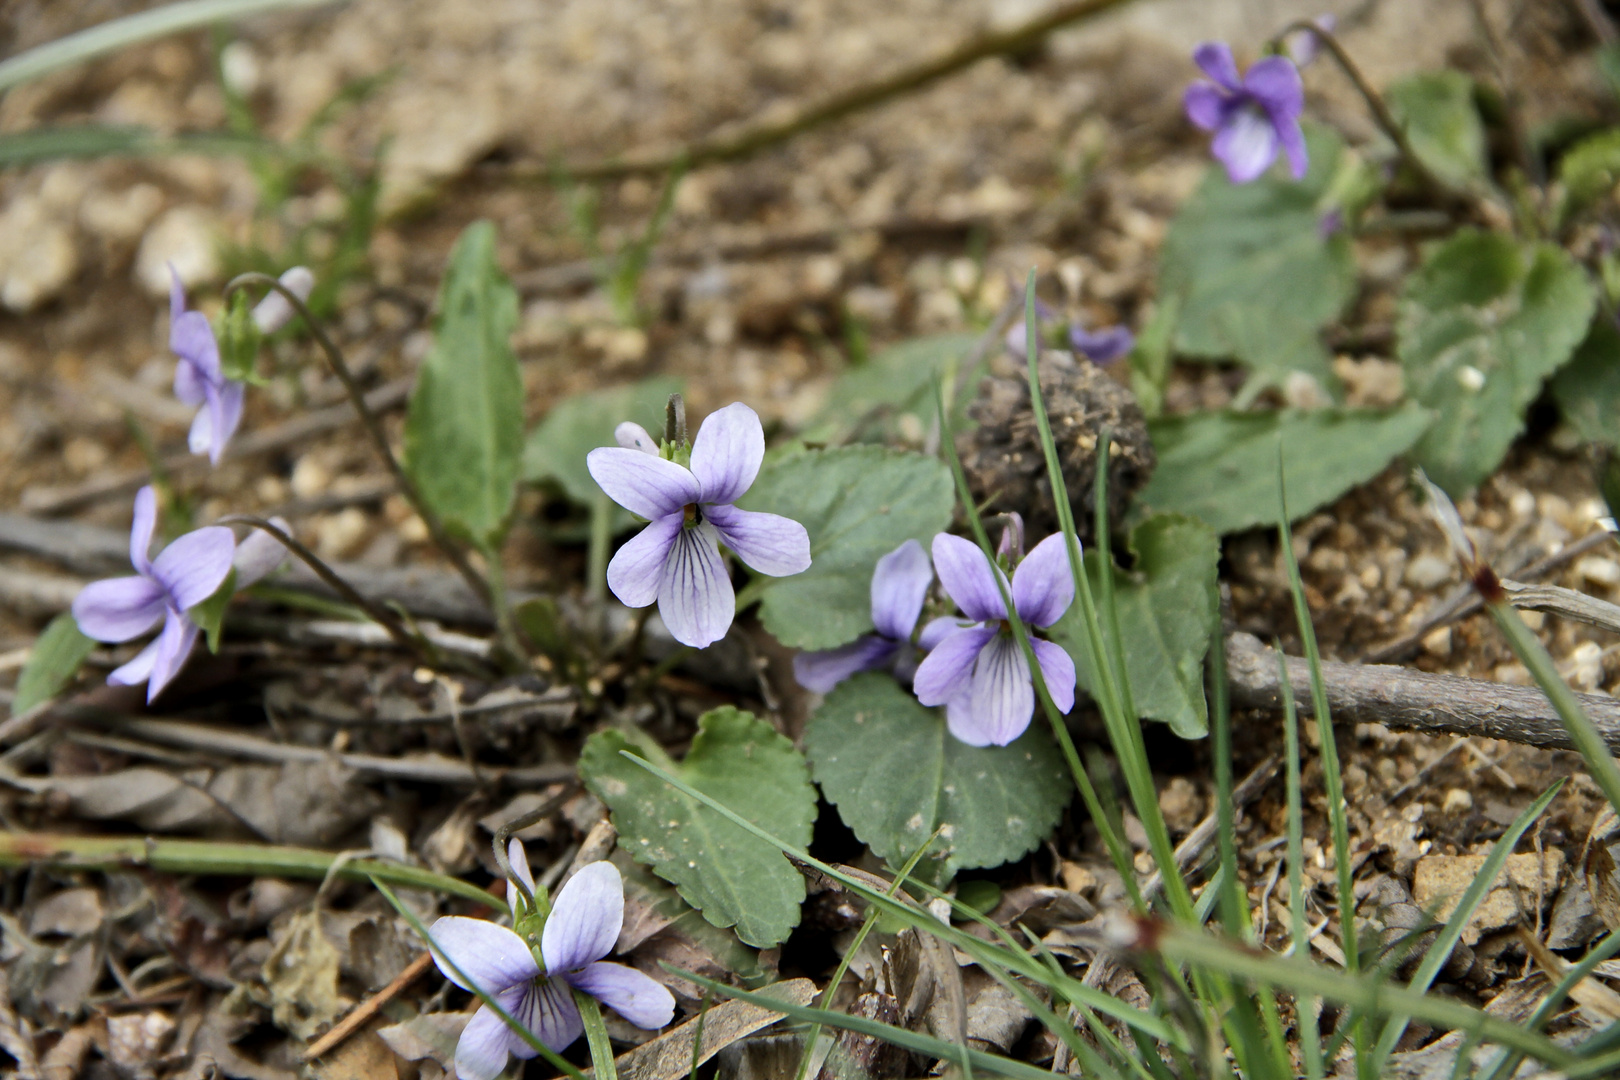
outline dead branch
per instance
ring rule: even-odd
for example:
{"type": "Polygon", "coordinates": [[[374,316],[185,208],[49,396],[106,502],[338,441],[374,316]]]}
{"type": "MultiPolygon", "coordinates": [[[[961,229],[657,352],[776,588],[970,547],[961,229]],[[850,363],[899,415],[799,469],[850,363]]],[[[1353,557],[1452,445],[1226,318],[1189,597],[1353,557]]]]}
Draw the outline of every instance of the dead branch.
{"type": "MultiPolygon", "coordinates": [[[[1575,748],[1555,710],[1540,689],[1424,672],[1393,665],[1358,665],[1324,660],[1321,666],[1329,707],[1336,723],[1377,723],[1396,730],[1493,738],[1551,749],[1575,748]]],[[[1251,634],[1233,633],[1226,643],[1232,703],[1236,706],[1281,711],[1277,654],[1251,634]]],[[[1620,701],[1607,696],[1577,694],[1578,699],[1610,747],[1620,752],[1620,701]]],[[[1306,659],[1288,657],[1288,677],[1302,713],[1311,712],[1311,675],[1306,659]]]]}

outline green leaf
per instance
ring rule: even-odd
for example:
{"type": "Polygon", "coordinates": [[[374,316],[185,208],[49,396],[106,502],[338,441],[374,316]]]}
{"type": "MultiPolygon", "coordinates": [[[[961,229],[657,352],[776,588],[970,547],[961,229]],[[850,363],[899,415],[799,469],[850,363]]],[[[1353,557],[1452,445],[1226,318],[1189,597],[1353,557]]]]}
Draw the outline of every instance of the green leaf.
{"type": "Polygon", "coordinates": [[[803,741],[817,781],[845,822],[872,851],[895,867],[905,863],[942,825],[946,828],[927,854],[947,854],[944,880],[959,870],[1002,865],[1035,848],[1052,831],[1071,796],[1071,784],[1048,731],[1038,722],[1007,747],[972,748],[949,734],[941,711],[925,707],[886,674],[864,673],[848,679],[833,690],[807,722],[803,741]]]}
{"type": "Polygon", "coordinates": [[[785,737],[751,714],[728,706],[705,713],[699,720],[699,730],[684,761],[676,766],[654,741],[639,731],[603,730],[589,738],[578,765],[583,782],[609,806],[624,848],[667,881],[714,926],[735,926],[739,939],[761,949],[781,943],[799,921],[805,879],[776,848],[752,835],[620,756],[623,749],[659,766],[774,835],[802,848],[810,842],[817,801],[804,760],[785,737]]]}
{"type": "MultiPolygon", "coordinates": [[[[1218,563],[1221,550],[1215,530],[1198,519],[1176,514],[1157,514],[1136,525],[1128,540],[1134,560],[1130,571],[1113,568],[1115,596],[1133,700],[1141,717],[1164,721],[1182,738],[1200,738],[1207,734],[1207,710],[1204,692],[1203,661],[1219,624],[1218,563]]],[[[1072,654],[1080,686],[1090,691],[1097,685],[1096,675],[1089,669],[1079,606],[1075,604],[1050,634],[1072,654]]],[[[1101,552],[1088,551],[1084,559],[1094,595],[1100,593],[1101,552]]]]}
{"type": "Polygon", "coordinates": [[[766,628],[783,644],[800,649],[823,649],[849,642],[870,629],[870,579],[877,560],[911,537],[928,546],[934,534],[949,526],[954,506],[953,480],[947,467],[936,459],[921,454],[862,446],[806,451],[767,463],[739,506],[748,510],[775,513],[803,523],[809,534],[813,562],[806,572],[786,578],[759,578],[748,588],[762,591],[761,618],[766,628]]]}
{"type": "Polygon", "coordinates": [[[1586,441],[1613,446],[1620,445],[1620,331],[1612,318],[1601,312],[1592,320],[1587,336],[1569,363],[1557,373],[1551,384],[1552,392],[1565,418],[1586,441]]]}
{"type": "Polygon", "coordinates": [[[225,611],[236,591],[237,573],[233,566],[219,587],[213,594],[188,610],[187,614],[206,636],[207,646],[211,653],[217,653],[219,645],[225,611]]]}
{"type": "Polygon", "coordinates": [[[220,324],[218,338],[222,371],[227,378],[244,382],[258,382],[255,367],[262,335],[252,317],[252,306],[245,291],[239,291],[233,295],[220,324]]]}
{"type": "Polygon", "coordinates": [[[18,716],[60,693],[72,680],[97,643],[81,633],[71,612],[64,612],[54,617],[37,639],[19,676],[11,709],[12,716],[18,716]]]}
{"type": "Polygon", "coordinates": [[[495,261],[495,228],[485,220],[468,225],[456,243],[442,287],[433,346],[421,366],[410,401],[405,431],[406,466],[426,503],[461,537],[488,547],[498,542],[513,504],[522,446],[523,388],[509,339],[518,319],[517,295],[495,261]]]}
{"type": "Polygon", "coordinates": [[[1392,410],[1332,408],[1306,412],[1291,410],[1247,413],[1213,412],[1159,419],[1148,426],[1159,459],[1155,475],[1137,497],[1137,503],[1153,511],[1182,513],[1198,517],[1222,534],[1275,523],[1278,439],[1284,453],[1288,507],[1297,520],[1379,473],[1391,460],[1409,450],[1432,421],[1431,412],[1411,404],[1392,410]]]}
{"type": "Polygon", "coordinates": [[[1571,148],[1560,160],[1558,176],[1565,190],[1565,219],[1612,192],[1620,182],[1620,129],[1611,129],[1590,136],[1571,148]]]}
{"type": "MultiPolygon", "coordinates": [[[[614,429],[623,421],[634,421],[645,427],[656,438],[662,437],[664,410],[670,395],[683,391],[682,379],[661,375],[635,383],[571,396],[556,404],[528,436],[522,456],[522,478],[530,483],[551,479],[574,501],[586,506],[603,493],[591,477],[586,466],[586,455],[595,448],[615,446],[614,429]]],[[[628,527],[635,518],[615,504],[615,532],[628,527]]]]}
{"type": "MultiPolygon", "coordinates": [[[[971,351],[977,336],[968,334],[943,334],[907,340],[876,353],[869,360],[844,372],[835,382],[821,411],[801,437],[812,443],[863,441],[888,443],[917,442],[935,417],[933,385],[936,378],[943,378],[971,351]]],[[[958,386],[976,377],[976,372],[956,372],[958,386]]]]}
{"type": "Polygon", "coordinates": [[[1179,210],[1168,231],[1162,251],[1158,297],[1181,299],[1174,339],[1176,351],[1193,358],[1236,359],[1254,369],[1267,384],[1279,384],[1290,371],[1299,370],[1315,378],[1325,391],[1336,386],[1327,352],[1317,337],[1322,326],[1339,316],[1354,294],[1356,277],[1349,240],[1342,230],[1323,236],[1324,198],[1341,162],[1342,143],[1325,129],[1307,128],[1310,170],[1300,183],[1269,174],[1249,184],[1233,185],[1220,168],[1211,168],[1197,191],[1179,210]]]}
{"type": "Polygon", "coordinates": [[[1437,179],[1454,188],[1467,190],[1484,182],[1487,176],[1485,129],[1474,101],[1474,81],[1459,71],[1448,69],[1417,74],[1396,82],[1386,91],[1386,100],[1398,123],[1402,125],[1414,153],[1437,179]]]}
{"type": "Polygon", "coordinates": [[[1431,479],[1456,497],[1473,488],[1497,467],[1522,427],[1524,414],[1548,377],[1564,364],[1585,336],[1595,303],[1594,290],[1585,273],[1566,253],[1549,244],[1522,246],[1506,235],[1466,230],[1439,244],[1407,282],[1397,314],[1397,352],[1404,365],[1409,395],[1440,414],[1418,445],[1414,454],[1431,479]]]}

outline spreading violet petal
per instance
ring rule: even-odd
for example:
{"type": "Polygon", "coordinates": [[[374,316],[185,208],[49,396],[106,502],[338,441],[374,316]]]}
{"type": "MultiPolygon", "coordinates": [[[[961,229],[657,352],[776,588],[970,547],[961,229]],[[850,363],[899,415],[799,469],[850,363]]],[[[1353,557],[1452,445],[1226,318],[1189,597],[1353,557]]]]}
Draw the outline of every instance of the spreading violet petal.
{"type": "Polygon", "coordinates": [[[1271,121],[1257,105],[1249,104],[1233,110],[1212,141],[1212,153],[1225,168],[1232,183],[1241,184],[1250,182],[1262,175],[1275,159],[1279,146],[1277,133],[1271,121]]]}
{"type": "Polygon", "coordinates": [[[626,420],[615,427],[615,440],[620,447],[658,456],[658,442],[641,425],[626,420]]]}
{"type": "Polygon", "coordinates": [[[205,600],[217,590],[231,570],[236,543],[231,530],[223,526],[211,526],[192,531],[176,539],[161,552],[152,564],[152,575],[164,588],[171,604],[177,611],[184,611],[205,600]]]}
{"type": "Polygon", "coordinates": [[[918,634],[917,647],[925,652],[931,651],[946,637],[957,630],[969,627],[976,624],[956,616],[939,616],[929,621],[918,634]]]}
{"type": "Polygon", "coordinates": [[[135,498],[130,541],[130,557],[133,567],[144,575],[150,573],[151,565],[149,553],[156,522],[157,508],[155,491],[149,484],[138,490],[135,498]]]}
{"type": "Polygon", "coordinates": [[[170,609],[166,616],[163,628],[155,642],[156,646],[151,670],[147,682],[147,700],[149,705],[179,672],[188,658],[199,634],[199,628],[187,617],[170,609]]]}
{"type": "Polygon", "coordinates": [[[674,513],[651,521],[643,531],[620,547],[608,565],[607,581],[614,595],[628,607],[646,607],[658,599],[665,566],[677,538],[685,527],[682,513],[674,513]]]}
{"type": "Polygon", "coordinates": [[[796,681],[805,689],[818,693],[827,694],[842,681],[859,672],[880,669],[888,664],[901,646],[900,642],[878,634],[867,634],[850,643],[831,650],[797,653],[793,659],[793,669],[796,681]]]}
{"type": "MultiPolygon", "coordinates": [[[[280,541],[266,531],[255,528],[237,545],[232,560],[232,566],[236,573],[235,588],[239,590],[247,588],[273,573],[284,563],[287,557],[287,550],[280,541]]],[[[286,534],[292,535],[292,527],[284,518],[272,517],[268,521],[286,534]]]]}
{"type": "Polygon", "coordinates": [[[947,728],[951,735],[968,746],[983,747],[992,745],[986,727],[976,719],[971,706],[969,695],[965,690],[946,703],[947,728]]]}
{"type": "Polygon", "coordinates": [[[1295,180],[1302,180],[1308,171],[1308,153],[1302,130],[1297,120],[1277,123],[1277,132],[1285,157],[1289,163],[1290,173],[1295,180]]]}
{"type": "Polygon", "coordinates": [[[611,862],[597,861],[584,866],[566,883],[557,895],[542,932],[541,951],[549,973],[558,974],[583,968],[609,954],[622,928],[623,916],[623,882],[619,871],[611,862]]]}
{"type": "Polygon", "coordinates": [[[486,920],[446,915],[436,920],[429,928],[434,960],[443,975],[461,989],[473,990],[470,980],[492,996],[510,987],[538,977],[541,973],[528,947],[516,933],[486,920]],[[444,959],[447,958],[463,973],[459,976],[444,959]]]}
{"type": "Polygon", "coordinates": [[[1069,334],[1070,343],[1074,350],[1096,364],[1103,365],[1108,364],[1130,353],[1136,341],[1133,334],[1126,326],[1114,326],[1094,333],[1076,325],[1071,327],[1069,334]]]}
{"type": "Polygon", "coordinates": [[[128,662],[115,670],[109,675],[107,681],[108,685],[117,685],[132,686],[147,682],[152,672],[159,646],[159,639],[154,639],[128,662]]]}
{"type": "Polygon", "coordinates": [[[1235,60],[1230,47],[1225,42],[1206,42],[1197,46],[1193,53],[1193,58],[1198,67],[1219,86],[1229,91],[1237,92],[1242,88],[1235,60]]]}
{"type": "Polygon", "coordinates": [[[535,892],[535,884],[527,857],[524,845],[518,838],[512,837],[508,843],[508,860],[514,875],[528,890],[531,895],[535,892]]]}
{"type": "Polygon", "coordinates": [[[1297,68],[1291,60],[1279,55],[1260,60],[1250,67],[1243,80],[1243,89],[1275,119],[1296,119],[1303,113],[1303,85],[1297,68]]]}
{"type": "Polygon", "coordinates": [[[673,1020],[675,1003],[671,991],[639,970],[615,963],[598,962],[567,976],[567,981],[576,988],[584,991],[612,1009],[633,1025],[650,1030],[662,1028],[673,1020]]]}
{"type": "Polygon", "coordinates": [[[651,520],[675,513],[700,500],[701,488],[696,476],[686,468],[656,456],[621,447],[596,448],[587,455],[587,467],[593,478],[613,500],[636,515],[651,520]]]}
{"type": "MultiPolygon", "coordinates": [[[[568,984],[560,978],[547,978],[529,984],[518,1008],[512,1013],[551,1050],[559,1052],[572,1044],[584,1031],[583,1021],[568,984]]],[[[534,1048],[514,1036],[513,1055],[527,1060],[538,1055],[534,1048]]]]}
{"type": "Polygon", "coordinates": [[[73,602],[72,612],[81,632],[86,636],[99,641],[116,643],[130,640],[150,630],[165,613],[164,592],[160,584],[144,576],[137,575],[92,582],[83,588],[73,602]]]}
{"type": "MultiPolygon", "coordinates": [[[[970,540],[944,533],[935,535],[932,545],[935,570],[945,591],[969,620],[995,623],[1006,618],[1006,609],[996,580],[991,574],[991,566],[983,552],[970,540]]],[[[1002,574],[998,567],[994,573],[1002,574]]]]}
{"type": "Polygon", "coordinates": [[[702,486],[702,502],[715,504],[731,504],[749,489],[757,475],[764,458],[764,438],[762,425],[755,411],[745,404],[738,402],[712,413],[704,420],[692,445],[690,462],[691,470],[702,486]]]}
{"type": "Polygon", "coordinates": [[[455,1069],[458,1080],[495,1080],[505,1068],[514,1036],[501,1018],[487,1006],[480,1006],[463,1030],[455,1050],[455,1069]]]}
{"type": "Polygon", "coordinates": [[[980,652],[969,691],[969,706],[974,723],[978,725],[989,745],[1004,746],[1018,738],[1027,728],[1033,716],[1035,700],[1028,664],[1016,641],[1009,635],[999,635],[980,652]]]}
{"type": "Polygon", "coordinates": [[[1076,673],[1073,661],[1067,651],[1055,643],[1031,637],[1031,644],[1041,671],[1048,692],[1059,711],[1065,714],[1072,710],[1074,704],[1076,681],[1076,673]]]}
{"type": "Polygon", "coordinates": [[[934,647],[919,665],[914,677],[914,690],[921,704],[931,706],[945,704],[968,685],[980,652],[998,635],[998,629],[993,626],[974,625],[949,634],[934,647]]]}
{"type": "Polygon", "coordinates": [[[1014,606],[1022,620],[1036,627],[1045,628],[1053,624],[1066,612],[1073,600],[1075,588],[1068,560],[1065,540],[1061,533],[1055,533],[1040,542],[1015,569],[1011,586],[1014,606]]]}
{"type": "Polygon", "coordinates": [[[1229,96],[1218,87],[1210,83],[1199,81],[1189,85],[1184,93],[1184,107],[1186,115],[1193,124],[1206,131],[1213,131],[1220,125],[1225,115],[1229,96]]]}
{"type": "Polygon", "coordinates": [[[718,549],[718,533],[706,522],[679,531],[664,565],[658,595],[658,610],[674,639],[695,648],[704,648],[725,636],[735,614],[735,594],[718,549]]]}
{"type": "Polygon", "coordinates": [[[800,573],[811,565],[810,543],[807,531],[802,524],[780,515],[741,510],[729,505],[705,505],[704,516],[718,533],[720,538],[745,565],[762,574],[779,577],[800,573]]]}
{"type": "Polygon", "coordinates": [[[917,622],[933,578],[933,572],[928,554],[917,540],[909,539],[894,550],[880,558],[875,566],[871,584],[871,617],[879,634],[896,641],[909,638],[917,622]]]}

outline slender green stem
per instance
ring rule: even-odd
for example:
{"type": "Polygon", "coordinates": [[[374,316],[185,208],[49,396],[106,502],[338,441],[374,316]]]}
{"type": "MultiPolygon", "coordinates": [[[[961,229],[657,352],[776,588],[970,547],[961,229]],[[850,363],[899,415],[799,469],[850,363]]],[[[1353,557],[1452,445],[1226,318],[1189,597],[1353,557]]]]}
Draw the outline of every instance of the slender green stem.
{"type": "MultiPolygon", "coordinates": [[[[1301,775],[1302,769],[1298,717],[1291,684],[1288,680],[1284,655],[1279,645],[1276,650],[1282,674],[1280,686],[1284,711],[1286,758],[1286,802],[1290,937],[1293,954],[1309,958],[1310,946],[1303,882],[1303,820],[1301,775]]],[[[1300,1029],[1300,1043],[1307,1076],[1312,1080],[1321,1080],[1324,1074],[1320,1034],[1314,999],[1296,1001],[1297,1022],[1300,1029]]]]}
{"type": "Polygon", "coordinates": [[[606,601],[606,576],[612,532],[613,502],[604,492],[598,492],[592,501],[590,509],[589,540],[586,586],[588,599],[593,607],[600,607],[606,601]]]}
{"type": "MultiPolygon", "coordinates": [[[[287,877],[323,879],[331,872],[336,856],[324,851],[297,847],[133,837],[73,836],[0,831],[0,867],[49,866],[75,870],[114,871],[142,867],[168,874],[287,877]]],[[[489,905],[495,902],[485,890],[462,880],[394,862],[363,859],[344,861],[335,873],[344,879],[363,882],[375,878],[400,887],[434,891],[489,905]]]]}
{"type": "Polygon", "coordinates": [[[593,1066],[594,1077],[598,1080],[617,1080],[615,1061],[610,1039],[597,1000],[583,991],[574,988],[573,995],[581,1016],[593,1066]]]}

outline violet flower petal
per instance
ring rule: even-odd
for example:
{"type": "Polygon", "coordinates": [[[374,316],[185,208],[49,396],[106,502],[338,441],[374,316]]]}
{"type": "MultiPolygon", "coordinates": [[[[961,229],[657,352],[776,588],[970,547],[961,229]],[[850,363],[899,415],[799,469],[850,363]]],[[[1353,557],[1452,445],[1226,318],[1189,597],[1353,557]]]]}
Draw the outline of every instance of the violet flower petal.
{"type": "MultiPolygon", "coordinates": [[[[237,545],[231,562],[236,573],[235,588],[241,590],[253,585],[275,571],[285,562],[288,553],[280,541],[268,533],[255,528],[237,545]]],[[[268,520],[285,534],[292,535],[292,527],[284,518],[273,517],[268,520]]]]}
{"type": "Polygon", "coordinates": [[[666,516],[700,501],[701,486],[691,471],[671,461],[623,447],[596,448],[587,455],[587,466],[593,478],[613,500],[633,513],[649,520],[666,516]]]}
{"type": "Polygon", "coordinates": [[[1063,615],[1073,601],[1075,589],[1063,534],[1055,533],[1039,543],[1015,569],[1011,586],[1015,610],[1026,623],[1042,628],[1052,625],[1063,615]]]}
{"type": "Polygon", "coordinates": [[[1000,633],[996,626],[975,625],[950,633],[934,647],[919,665],[912,682],[918,701],[927,706],[943,705],[969,685],[980,652],[1000,633]]]}
{"type": "Polygon", "coordinates": [[[619,548],[607,567],[607,581],[611,590],[620,601],[630,607],[644,607],[657,601],[665,567],[677,538],[683,530],[684,521],[682,513],[676,512],[653,520],[636,536],[619,548]]]}
{"type": "Polygon", "coordinates": [[[1193,60],[1216,84],[1227,90],[1235,92],[1242,88],[1237,67],[1230,47],[1224,42],[1206,42],[1197,46],[1193,53],[1193,60]]]}
{"type": "Polygon", "coordinates": [[[1243,76],[1243,89],[1275,118],[1298,118],[1303,112],[1304,101],[1302,81],[1297,68],[1291,60],[1281,56],[1271,56],[1256,62],[1243,76]]]}
{"type": "Polygon", "coordinates": [[[455,1050],[455,1072],[459,1080],[495,1080],[506,1067],[511,1044],[516,1038],[502,1019],[486,1005],[480,1005],[472,1018],[463,1029],[455,1050]]]}
{"type": "Polygon", "coordinates": [[[933,573],[928,554],[917,540],[910,539],[879,559],[874,569],[871,585],[871,614],[874,625],[879,634],[896,641],[908,639],[916,625],[933,578],[933,573]]]}
{"type": "Polygon", "coordinates": [[[108,676],[107,684],[130,686],[143,684],[149,680],[158,653],[159,639],[154,639],[128,662],[115,670],[108,676]]]}
{"type": "Polygon", "coordinates": [[[236,545],[234,536],[229,528],[222,526],[209,526],[189,532],[170,543],[152,563],[152,576],[163,586],[173,607],[183,612],[205,600],[217,590],[231,570],[236,545]]]}
{"type": "Polygon", "coordinates": [[[527,857],[525,848],[521,840],[516,837],[511,837],[508,843],[508,859],[513,872],[517,879],[523,883],[532,895],[535,890],[535,884],[527,857]]]}
{"type": "Polygon", "coordinates": [[[1262,175],[1275,159],[1279,148],[1277,132],[1269,117],[1257,104],[1250,103],[1232,110],[1212,141],[1212,153],[1224,166],[1232,183],[1241,184],[1250,182],[1262,175]]]}
{"type": "Polygon", "coordinates": [[[151,670],[147,680],[147,700],[150,705],[164,688],[180,671],[189,657],[199,633],[199,628],[189,618],[171,609],[167,613],[162,631],[157,639],[151,670]]]}
{"type": "Polygon", "coordinates": [[[992,745],[988,731],[975,717],[971,705],[969,693],[965,689],[946,703],[946,714],[947,728],[951,735],[964,744],[975,747],[983,747],[992,745]]]}
{"type": "Polygon", "coordinates": [[[703,515],[718,533],[719,537],[743,563],[761,574],[778,577],[800,573],[812,564],[808,532],[802,524],[780,515],[742,510],[728,504],[704,505],[703,515]]]}
{"type": "Polygon", "coordinates": [[[217,464],[240,423],[243,411],[245,395],[245,384],[227,379],[209,403],[212,416],[212,429],[208,449],[211,464],[217,464]]]}
{"type": "Polygon", "coordinates": [[[155,527],[157,510],[155,492],[152,486],[147,485],[140,488],[135,497],[130,540],[130,560],[135,569],[144,575],[151,572],[149,552],[155,527]]]}
{"type": "Polygon", "coordinates": [[[625,421],[615,427],[615,440],[620,447],[630,449],[657,456],[659,452],[657,442],[645,428],[633,422],[625,421]]]}
{"type": "Polygon", "coordinates": [[[1295,180],[1303,180],[1308,170],[1308,153],[1302,130],[1297,119],[1278,120],[1274,117],[1276,131],[1284,153],[1289,163],[1290,173],[1295,180]]]}
{"type": "Polygon", "coordinates": [[[1075,698],[1076,674],[1072,658],[1062,647],[1052,642],[1032,637],[1031,644],[1051,698],[1060,712],[1067,713],[1072,710],[1075,698]]]}
{"type": "MultiPolygon", "coordinates": [[[[935,536],[932,545],[935,570],[945,591],[969,620],[995,623],[1006,618],[1006,611],[1002,596],[985,555],[972,541],[941,532],[935,536]]],[[[1005,577],[998,567],[994,574],[1005,577]]]]}
{"type": "Polygon", "coordinates": [[[139,636],[150,630],[164,614],[164,593],[161,585],[147,577],[136,575],[93,582],[85,586],[73,601],[72,612],[81,632],[88,637],[103,642],[123,642],[139,636]]]}
{"type": "Polygon", "coordinates": [[[438,919],[428,928],[434,960],[443,975],[460,988],[472,991],[474,983],[492,996],[511,987],[538,977],[540,972],[527,944],[513,931],[489,921],[458,916],[446,916],[438,919]],[[460,976],[445,962],[446,958],[462,971],[460,976]]]}
{"type": "Polygon", "coordinates": [[[197,367],[185,359],[180,359],[176,365],[173,383],[173,390],[176,398],[183,404],[196,407],[204,404],[209,383],[197,367]]]}
{"type": "Polygon", "coordinates": [[[554,975],[577,970],[609,954],[623,926],[624,886],[619,870],[610,861],[595,861],[580,869],[558,892],[542,932],[541,951],[548,973],[554,975]]]}
{"type": "Polygon", "coordinates": [[[673,1018],[675,1004],[673,996],[667,988],[639,970],[617,963],[597,962],[567,976],[568,983],[598,999],[632,1024],[640,1028],[654,1030],[669,1024],[673,1018]]]}
{"type": "Polygon", "coordinates": [[[1219,127],[1226,113],[1231,98],[1229,94],[1213,84],[1199,80],[1189,84],[1184,93],[1184,110],[1189,120],[1203,130],[1212,131],[1219,127]]]}
{"type": "Polygon", "coordinates": [[[664,566],[658,593],[658,607],[661,617],[676,640],[696,648],[704,648],[725,636],[735,614],[735,595],[718,547],[718,533],[706,522],[693,527],[681,529],[676,537],[664,566]]]}
{"type": "Polygon", "coordinates": [[[1024,525],[1022,516],[1013,510],[1006,515],[1006,522],[997,546],[996,554],[998,560],[1005,559],[1011,565],[1016,565],[1024,556],[1024,525]]]}
{"type": "Polygon", "coordinates": [[[829,650],[797,653],[792,660],[795,680],[805,689],[824,694],[829,692],[838,684],[858,672],[880,669],[890,661],[900,647],[900,642],[888,638],[880,634],[867,634],[848,644],[829,650]]]}
{"type": "MultiPolygon", "coordinates": [[[[584,1031],[583,1021],[568,984],[562,978],[546,978],[525,985],[523,997],[517,1008],[508,1010],[554,1052],[559,1052],[571,1045],[584,1031]]],[[[537,1056],[537,1051],[514,1035],[511,1051],[517,1057],[528,1059],[537,1056]]]]}
{"type": "Polygon", "coordinates": [[[1129,353],[1134,346],[1134,335],[1126,326],[1119,325],[1095,332],[1091,332],[1075,324],[1070,329],[1069,337],[1072,348],[1095,364],[1107,364],[1129,353]]]}
{"type": "Polygon", "coordinates": [[[702,503],[731,504],[747,491],[756,477],[764,457],[764,439],[762,425],[756,413],[746,404],[738,402],[710,414],[703,422],[692,444],[690,468],[702,486],[702,503]]]}
{"type": "Polygon", "coordinates": [[[969,627],[975,624],[958,616],[939,616],[925,624],[918,636],[917,646],[925,652],[931,651],[946,637],[957,630],[969,627]]]}
{"type": "Polygon", "coordinates": [[[216,337],[205,315],[197,311],[185,311],[171,322],[170,347],[181,363],[191,365],[200,379],[217,385],[223,379],[216,337]]]}
{"type": "Polygon", "coordinates": [[[1033,716],[1035,698],[1028,664],[1016,641],[1009,635],[998,635],[979,655],[970,686],[968,706],[973,720],[989,745],[1004,746],[1018,738],[1027,728],[1033,716]]]}
{"type": "MultiPolygon", "coordinates": [[[[291,304],[279,291],[270,290],[252,311],[251,316],[260,334],[271,334],[285,326],[295,314],[291,304]]],[[[280,275],[278,281],[302,301],[307,301],[313,290],[315,279],[313,273],[308,267],[294,266],[280,275]]]]}

